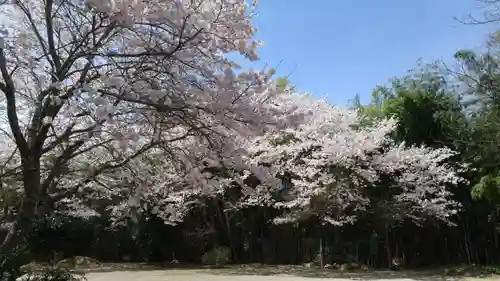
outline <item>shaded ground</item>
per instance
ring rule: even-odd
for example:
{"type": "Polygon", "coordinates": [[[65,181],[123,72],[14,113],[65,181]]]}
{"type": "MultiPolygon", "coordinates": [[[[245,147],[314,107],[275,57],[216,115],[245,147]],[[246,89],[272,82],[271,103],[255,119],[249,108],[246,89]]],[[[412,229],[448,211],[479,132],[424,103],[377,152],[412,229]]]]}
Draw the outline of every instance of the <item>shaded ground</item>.
{"type": "Polygon", "coordinates": [[[496,276],[496,271],[485,268],[470,268],[458,267],[439,268],[420,270],[403,270],[399,271],[383,270],[375,270],[343,272],[336,270],[328,269],[308,268],[298,265],[279,265],[275,266],[267,265],[252,264],[246,265],[231,266],[226,268],[211,270],[210,274],[223,275],[259,275],[263,276],[280,275],[290,275],[304,277],[335,278],[360,279],[415,279],[422,280],[449,277],[460,278],[471,277],[482,278],[496,276]]]}
{"type": "Polygon", "coordinates": [[[314,267],[308,268],[301,265],[270,265],[256,264],[234,265],[227,266],[223,268],[212,269],[198,266],[163,264],[119,263],[103,263],[98,266],[83,268],[81,270],[88,272],[138,271],[161,270],[178,274],[183,272],[198,273],[223,276],[233,276],[256,275],[262,276],[287,275],[302,277],[335,278],[362,279],[415,279],[422,280],[448,277],[461,278],[477,278],[496,277],[500,280],[500,270],[495,267],[478,267],[456,266],[444,268],[437,268],[417,270],[403,270],[399,271],[383,270],[377,270],[342,272],[340,270],[328,269],[321,269],[314,267]]]}

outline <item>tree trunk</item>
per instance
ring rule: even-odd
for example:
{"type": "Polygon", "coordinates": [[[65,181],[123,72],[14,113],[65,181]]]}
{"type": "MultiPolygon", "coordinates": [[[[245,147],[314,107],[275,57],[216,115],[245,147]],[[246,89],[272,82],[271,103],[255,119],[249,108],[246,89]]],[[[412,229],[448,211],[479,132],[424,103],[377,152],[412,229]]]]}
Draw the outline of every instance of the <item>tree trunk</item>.
{"type": "Polygon", "coordinates": [[[27,248],[27,241],[29,234],[31,234],[33,230],[33,225],[32,220],[34,212],[35,206],[31,200],[23,202],[18,218],[13,224],[12,233],[3,242],[0,251],[2,254],[2,258],[0,266],[0,276],[4,276],[7,272],[10,277],[17,278],[20,272],[20,268],[25,262],[23,255],[27,248]]]}
{"type": "Polygon", "coordinates": [[[320,238],[319,241],[319,250],[320,268],[322,269],[324,268],[323,251],[323,238],[320,238]]]}
{"type": "Polygon", "coordinates": [[[390,236],[389,238],[390,233],[390,229],[388,225],[386,224],[385,238],[386,250],[388,265],[389,268],[392,268],[392,253],[390,241],[390,236]]]}
{"type": "Polygon", "coordinates": [[[230,218],[227,212],[222,211],[224,223],[225,223],[227,234],[226,232],[229,242],[230,251],[232,255],[232,261],[237,263],[239,256],[235,247],[232,235],[230,218]]]}
{"type": "Polygon", "coordinates": [[[39,214],[37,209],[40,199],[40,168],[39,161],[31,159],[22,159],[23,171],[23,179],[24,195],[22,199],[20,208],[15,221],[12,224],[12,232],[4,240],[0,246],[1,259],[0,268],[0,274],[3,276],[5,272],[9,272],[12,278],[16,278],[20,268],[24,264],[23,255],[26,250],[29,236],[33,231],[34,224],[34,219],[44,214],[39,214]]]}

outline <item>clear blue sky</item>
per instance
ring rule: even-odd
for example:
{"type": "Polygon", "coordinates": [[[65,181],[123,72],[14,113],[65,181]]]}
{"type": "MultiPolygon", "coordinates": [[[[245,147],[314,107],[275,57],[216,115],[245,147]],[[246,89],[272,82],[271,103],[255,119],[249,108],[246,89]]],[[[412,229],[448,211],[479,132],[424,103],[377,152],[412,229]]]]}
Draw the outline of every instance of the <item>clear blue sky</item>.
{"type": "Polygon", "coordinates": [[[287,74],[298,64],[291,77],[292,82],[301,90],[311,92],[317,96],[327,95],[332,103],[343,105],[356,94],[360,94],[363,101],[369,101],[372,89],[377,85],[384,84],[392,77],[404,75],[406,71],[416,66],[419,57],[428,62],[438,59],[452,62],[454,52],[462,48],[475,49],[483,45],[487,35],[496,26],[467,26],[455,21],[453,17],[465,18],[470,11],[480,15],[479,4],[474,0],[319,0],[260,0],[259,5],[259,14],[254,23],[259,30],[257,38],[264,40],[266,44],[260,51],[262,62],[266,62],[271,66],[275,66],[282,61],[277,74],[287,74]]]}

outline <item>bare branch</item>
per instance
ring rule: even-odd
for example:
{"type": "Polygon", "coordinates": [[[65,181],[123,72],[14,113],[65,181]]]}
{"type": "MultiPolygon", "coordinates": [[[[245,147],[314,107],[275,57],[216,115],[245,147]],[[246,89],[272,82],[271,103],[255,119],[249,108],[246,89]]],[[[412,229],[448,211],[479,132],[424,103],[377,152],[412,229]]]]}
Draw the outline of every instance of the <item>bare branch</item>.
{"type": "Polygon", "coordinates": [[[29,149],[26,140],[23,135],[19,123],[19,119],[17,113],[17,109],[15,93],[16,92],[13,80],[9,73],[7,69],[7,64],[4,52],[4,50],[0,48],[0,72],[5,83],[5,84],[0,82],[0,88],[4,93],[6,98],[7,106],[7,113],[9,121],[10,126],[18,147],[21,154],[26,157],[29,153],[29,149]]]}

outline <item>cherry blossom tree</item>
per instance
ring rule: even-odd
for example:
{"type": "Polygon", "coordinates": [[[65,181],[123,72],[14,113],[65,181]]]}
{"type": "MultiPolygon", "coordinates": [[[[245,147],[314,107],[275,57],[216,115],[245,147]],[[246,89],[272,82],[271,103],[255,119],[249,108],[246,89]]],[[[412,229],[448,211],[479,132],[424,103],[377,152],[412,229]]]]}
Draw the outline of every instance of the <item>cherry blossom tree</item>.
{"type": "MultiPolygon", "coordinates": [[[[217,190],[222,182],[209,178],[201,171],[208,165],[240,168],[245,160],[244,145],[249,139],[300,120],[300,114],[282,110],[269,101],[279,94],[267,70],[233,73],[239,66],[227,58],[227,54],[237,52],[253,61],[258,59],[256,51],[261,43],[252,39],[256,30],[252,26],[253,9],[243,1],[229,0],[177,0],[155,1],[129,0],[18,0],[4,2],[0,7],[0,81],[2,120],[0,127],[2,133],[1,176],[2,182],[10,180],[12,186],[22,194],[22,202],[11,225],[29,231],[30,219],[58,210],[80,215],[96,215],[93,206],[101,206],[105,202],[116,205],[111,211],[120,214],[120,206],[138,206],[141,196],[164,194],[165,199],[172,188],[178,192],[187,187],[204,191],[217,190]]],[[[16,244],[15,235],[8,235],[0,249],[16,244]]]]}
{"type": "MultiPolygon", "coordinates": [[[[191,208],[202,205],[206,197],[215,197],[224,202],[228,211],[251,207],[268,207],[281,210],[282,215],[274,218],[274,223],[284,223],[295,222],[314,217],[325,223],[337,226],[354,223],[358,217],[375,212],[383,213],[385,222],[389,223],[409,219],[418,224],[428,219],[451,223],[452,216],[460,210],[460,204],[452,199],[453,186],[466,181],[460,175],[468,166],[464,164],[450,165],[445,161],[457,153],[448,149],[437,149],[421,146],[407,146],[403,143],[398,144],[393,141],[390,134],[395,130],[398,121],[393,119],[377,119],[366,126],[357,111],[340,108],[330,105],[327,101],[314,99],[308,94],[289,93],[274,98],[271,102],[285,112],[292,112],[301,117],[300,121],[284,129],[247,139],[243,146],[248,153],[235,172],[223,173],[203,170],[204,178],[217,182],[218,186],[210,192],[181,188],[176,192],[165,193],[165,188],[151,189],[141,197],[139,212],[149,212],[170,223],[180,222],[191,208]],[[227,201],[226,193],[235,189],[241,190],[238,201],[227,201]]],[[[115,219],[127,213],[116,208],[115,219]]],[[[120,208],[124,210],[129,206],[123,203],[120,208]]]]}
{"type": "MultiPolygon", "coordinates": [[[[239,208],[265,206],[283,210],[283,216],[274,218],[274,223],[283,223],[294,222],[314,216],[326,223],[340,226],[355,222],[358,216],[371,212],[375,209],[382,207],[389,220],[396,221],[410,219],[418,223],[430,218],[451,224],[451,218],[460,208],[460,204],[451,199],[453,186],[466,181],[459,175],[468,167],[464,163],[453,167],[445,162],[457,153],[448,149],[435,149],[422,146],[407,146],[403,143],[397,145],[389,136],[394,130],[398,120],[388,119],[375,121],[369,126],[362,126],[363,119],[356,111],[334,107],[324,100],[315,100],[311,96],[302,94],[290,94],[281,96],[274,100],[284,111],[289,110],[299,112],[305,117],[300,125],[254,138],[246,143],[246,150],[252,152],[245,163],[250,163],[242,171],[243,177],[226,182],[226,188],[231,188],[236,183],[245,191],[238,202],[229,202],[232,207],[239,208]],[[258,180],[250,184],[244,180],[252,177],[258,180]],[[375,195],[375,189],[383,190],[383,195],[375,195]]],[[[182,192],[176,200],[170,199],[160,215],[166,218],[165,213],[169,214],[176,210],[188,211],[190,205],[185,202],[196,202],[196,198],[207,194],[197,194],[193,192],[182,192]]]]}
{"type": "Polygon", "coordinates": [[[450,188],[466,180],[459,175],[467,166],[453,167],[444,162],[456,153],[448,149],[436,149],[425,147],[407,147],[404,143],[396,144],[389,137],[398,121],[391,119],[380,120],[369,126],[361,126],[362,117],[355,111],[334,107],[324,100],[316,100],[307,95],[295,94],[280,98],[285,104],[297,106],[306,117],[303,123],[295,128],[255,138],[247,145],[253,153],[252,161],[255,165],[270,166],[274,177],[281,178],[283,183],[276,189],[277,185],[267,186],[264,181],[253,195],[246,198],[248,204],[264,203],[286,210],[285,215],[275,219],[276,224],[299,220],[304,217],[316,216],[327,223],[338,225],[354,222],[358,214],[362,213],[373,207],[369,191],[379,185],[389,194],[391,206],[390,214],[397,220],[408,218],[412,219],[418,223],[425,218],[432,218],[450,223],[450,217],[459,210],[459,203],[452,200],[450,188]]]}

